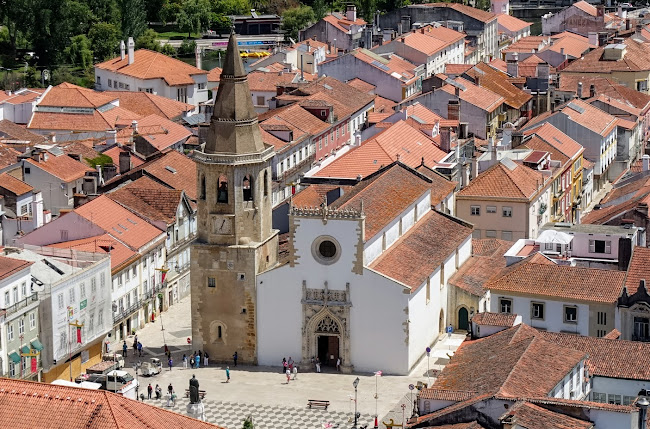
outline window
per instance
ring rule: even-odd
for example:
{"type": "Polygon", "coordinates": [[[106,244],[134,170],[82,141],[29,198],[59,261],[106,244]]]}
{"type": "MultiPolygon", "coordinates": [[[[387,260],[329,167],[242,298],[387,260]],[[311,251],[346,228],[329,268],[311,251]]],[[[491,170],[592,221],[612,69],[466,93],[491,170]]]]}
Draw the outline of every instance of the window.
{"type": "MultiPolygon", "coordinates": [[[[80,285],[80,299],[82,300],[86,298],[86,292],[85,285],[86,284],[82,283],[80,285]]],[[[128,276],[127,279],[128,281],[128,276]]]]}
{"type": "Polygon", "coordinates": [[[130,85],[128,84],[126,84],[124,85],[126,90],[130,90],[130,85]]]}
{"type": "Polygon", "coordinates": [[[58,309],[61,310],[64,308],[64,300],[63,293],[59,293],[57,299],[58,297],[58,309]]]}
{"type": "Polygon", "coordinates": [[[98,326],[101,330],[103,327],[103,309],[100,309],[98,313],[98,326]]]}
{"type": "Polygon", "coordinates": [[[611,254],[611,240],[589,240],[589,249],[590,253],[596,253],[611,254]]]}
{"type": "Polygon", "coordinates": [[[23,335],[25,331],[25,325],[24,320],[23,318],[19,318],[18,323],[19,331],[19,335],[23,335]]]}
{"type": "Polygon", "coordinates": [[[427,278],[426,289],[426,303],[428,304],[430,301],[430,278],[427,278]]]}
{"type": "Polygon", "coordinates": [[[591,394],[593,403],[594,402],[606,403],[607,401],[607,394],[605,393],[593,392],[592,390],[591,394]]]}
{"type": "Polygon", "coordinates": [[[605,312],[597,312],[597,323],[600,325],[606,325],[607,323],[607,313],[605,312]]]}
{"type": "Polygon", "coordinates": [[[243,179],[242,189],[243,193],[243,200],[246,201],[253,201],[253,183],[252,179],[250,175],[246,175],[243,179]]]}
{"type": "Polygon", "coordinates": [[[27,213],[28,205],[24,205],[22,206],[21,207],[20,214],[23,215],[25,215],[27,213]]]}
{"type": "Polygon", "coordinates": [[[597,337],[604,337],[607,333],[607,331],[605,330],[598,329],[597,332],[597,337]]]}
{"type": "Polygon", "coordinates": [[[445,281],[445,277],[444,262],[443,262],[440,267],[440,286],[441,288],[444,287],[445,281]]]}
{"type": "Polygon", "coordinates": [[[26,174],[30,174],[31,169],[29,168],[31,167],[25,167],[24,169],[24,173],[26,174]]]}
{"type": "Polygon", "coordinates": [[[149,281],[145,280],[143,282],[143,289],[144,293],[147,293],[148,289],[148,282],[149,281]]]}
{"type": "Polygon", "coordinates": [[[616,405],[620,405],[622,404],[622,400],[621,395],[613,394],[608,394],[608,398],[607,403],[616,405]]]}
{"type": "Polygon", "coordinates": [[[128,282],[130,281],[130,272],[127,268],[127,270],[125,270],[125,281],[128,282]]]}
{"type": "Polygon", "coordinates": [[[28,294],[27,290],[27,286],[26,282],[23,282],[21,285],[21,292],[23,297],[26,297],[28,294]]]}
{"type": "Polygon", "coordinates": [[[201,90],[207,89],[206,88],[206,83],[199,83],[198,85],[198,89],[201,90]]]}
{"type": "Polygon", "coordinates": [[[121,82],[119,82],[119,88],[123,89],[124,88],[124,84],[121,82]]]}
{"type": "Polygon", "coordinates": [[[222,175],[220,175],[218,180],[217,201],[219,203],[223,203],[227,204],[228,202],[228,180],[226,176],[222,175]]]}
{"type": "Polygon", "coordinates": [[[486,237],[489,238],[495,238],[497,237],[497,233],[496,230],[486,230],[486,237]]]}
{"type": "Polygon", "coordinates": [[[4,295],[5,295],[4,298],[5,308],[6,308],[10,307],[11,303],[10,298],[10,292],[8,291],[6,291],[4,295]]]}
{"type": "Polygon", "coordinates": [[[76,302],[75,290],[74,287],[69,290],[69,304],[72,305],[76,302]]]}
{"type": "Polygon", "coordinates": [[[470,214],[473,216],[479,216],[480,214],[480,206],[471,206],[470,209],[470,214]]]}
{"type": "Polygon", "coordinates": [[[177,101],[183,102],[185,103],[187,102],[187,98],[186,89],[184,88],[178,88],[177,91],[177,101]]]}
{"type": "Polygon", "coordinates": [[[102,294],[103,296],[103,292],[105,287],[105,273],[101,273],[100,276],[100,286],[102,294]]]}
{"type": "Polygon", "coordinates": [[[13,297],[14,303],[16,303],[20,300],[19,299],[18,287],[14,287],[13,290],[13,297]]]}
{"type": "Polygon", "coordinates": [[[508,241],[512,241],[512,231],[502,231],[502,239],[508,241]]]}
{"type": "Polygon", "coordinates": [[[117,275],[117,282],[118,286],[122,286],[123,284],[123,277],[122,273],[121,273],[117,275]]]}
{"type": "Polygon", "coordinates": [[[9,365],[9,372],[11,377],[15,377],[16,375],[16,367],[14,363],[12,362],[10,362],[9,365]]]}
{"type": "Polygon", "coordinates": [[[622,405],[629,405],[633,404],[636,398],[635,396],[629,396],[623,395],[622,405]]]}
{"type": "Polygon", "coordinates": [[[577,323],[577,307],[573,306],[564,306],[564,322],[575,323],[577,323]]]}
{"type": "Polygon", "coordinates": [[[544,318],[544,304],[542,303],[537,303],[533,302],[532,304],[531,302],[531,318],[535,319],[539,319],[543,320],[544,318]]]}
{"type": "Polygon", "coordinates": [[[145,257],[143,259],[143,268],[146,269],[147,267],[147,263],[148,259],[149,258],[145,257]]]}
{"type": "Polygon", "coordinates": [[[208,287],[215,288],[216,286],[216,279],[213,277],[208,277],[208,287]]]}
{"type": "Polygon", "coordinates": [[[108,79],[108,87],[111,87],[112,89],[112,80],[110,79],[108,79]]]}
{"type": "Polygon", "coordinates": [[[499,308],[501,313],[511,313],[512,311],[512,299],[500,298],[499,301],[499,308]]]}
{"type": "Polygon", "coordinates": [[[7,340],[9,341],[13,341],[14,337],[14,334],[13,323],[9,323],[8,325],[7,323],[7,340]]]}
{"type": "Polygon", "coordinates": [[[35,329],[36,325],[36,321],[35,312],[33,312],[29,314],[29,320],[30,330],[31,330],[35,329]]]}
{"type": "Polygon", "coordinates": [[[263,193],[264,196],[268,196],[268,171],[265,170],[264,174],[263,193]]]}
{"type": "Polygon", "coordinates": [[[502,216],[505,217],[512,217],[512,207],[504,206],[502,208],[502,216]]]}
{"type": "Polygon", "coordinates": [[[497,206],[486,206],[486,213],[496,213],[497,208],[495,207],[497,206]]]}
{"type": "Polygon", "coordinates": [[[91,279],[91,295],[94,296],[96,295],[96,279],[97,278],[93,277],[91,279]]]}
{"type": "Polygon", "coordinates": [[[256,99],[256,105],[261,106],[263,106],[265,104],[265,100],[264,96],[257,96],[256,99]]]}
{"type": "Polygon", "coordinates": [[[340,247],[334,238],[327,236],[320,236],[312,244],[312,253],[315,259],[322,264],[329,265],[335,263],[339,259],[341,252],[338,251],[340,247]]]}
{"type": "Polygon", "coordinates": [[[198,197],[202,200],[205,200],[206,196],[206,180],[204,176],[202,176],[201,179],[200,196],[198,197]]]}
{"type": "Polygon", "coordinates": [[[98,85],[101,85],[101,77],[99,76],[97,76],[96,81],[98,85]]]}

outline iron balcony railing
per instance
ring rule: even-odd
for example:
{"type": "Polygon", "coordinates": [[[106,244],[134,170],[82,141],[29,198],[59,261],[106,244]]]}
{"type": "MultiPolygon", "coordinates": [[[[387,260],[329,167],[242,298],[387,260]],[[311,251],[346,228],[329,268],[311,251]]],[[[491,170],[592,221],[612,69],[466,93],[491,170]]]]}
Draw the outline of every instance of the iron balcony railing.
{"type": "Polygon", "coordinates": [[[6,316],[17,312],[26,307],[34,302],[38,302],[38,293],[34,292],[33,294],[18,301],[9,307],[5,308],[6,316]]]}
{"type": "Polygon", "coordinates": [[[122,308],[113,314],[113,318],[114,324],[129,316],[138,310],[141,306],[141,302],[139,299],[132,302],[130,306],[122,308]]]}

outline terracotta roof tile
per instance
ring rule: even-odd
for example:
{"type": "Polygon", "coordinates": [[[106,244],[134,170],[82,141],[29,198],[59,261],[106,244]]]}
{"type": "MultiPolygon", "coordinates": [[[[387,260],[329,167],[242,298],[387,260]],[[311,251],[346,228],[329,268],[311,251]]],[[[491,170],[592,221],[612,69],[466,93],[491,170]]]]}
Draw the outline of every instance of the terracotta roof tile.
{"type": "Polygon", "coordinates": [[[575,7],[592,16],[595,17],[597,16],[597,11],[596,7],[587,2],[583,0],[580,1],[575,3],[571,6],[575,7]]]}
{"type": "Polygon", "coordinates": [[[330,128],[330,124],[323,121],[302,107],[298,104],[293,104],[285,109],[278,109],[278,113],[274,114],[275,110],[270,110],[261,124],[263,129],[265,125],[280,124],[286,124],[292,129],[301,131],[301,133],[294,133],[294,141],[302,134],[310,134],[313,136],[317,136],[321,133],[330,128]]]}
{"type": "Polygon", "coordinates": [[[375,111],[382,112],[392,112],[394,111],[394,107],[397,103],[391,100],[384,98],[380,96],[375,96],[375,101],[374,105],[375,107],[375,111]]]}
{"type": "Polygon", "coordinates": [[[507,64],[504,60],[498,59],[493,59],[493,60],[489,62],[489,65],[505,73],[507,73],[507,64]]]}
{"type": "Polygon", "coordinates": [[[622,42],[627,48],[622,60],[603,60],[604,50],[609,45],[601,46],[584,55],[581,59],[572,62],[562,70],[562,76],[570,72],[595,73],[630,72],[641,71],[646,71],[650,70],[650,59],[647,55],[650,43],[638,41],[632,38],[627,38],[622,42]]]}
{"type": "Polygon", "coordinates": [[[409,287],[414,291],[428,280],[426,279],[472,234],[472,228],[449,216],[431,210],[368,267],[409,287]],[[435,246],[430,245],[437,242],[435,246]]]}
{"type": "Polygon", "coordinates": [[[161,229],[157,228],[136,214],[125,208],[105,195],[102,195],[83,205],[75,209],[76,213],[102,228],[107,232],[127,245],[133,250],[137,251],[142,247],[151,242],[161,237],[164,233],[161,229]]]}
{"type": "Polygon", "coordinates": [[[16,195],[16,196],[20,196],[33,191],[35,189],[26,183],[5,172],[5,173],[0,174],[0,187],[16,195]]]}
{"type": "Polygon", "coordinates": [[[172,120],[179,118],[184,114],[195,109],[193,105],[174,100],[154,94],[143,92],[119,91],[105,91],[101,94],[106,94],[119,99],[119,105],[123,108],[135,113],[140,116],[145,117],[154,114],[172,120]]]}
{"type": "Polygon", "coordinates": [[[114,129],[118,125],[131,125],[132,120],[139,120],[141,116],[120,107],[114,107],[110,109],[101,111],[95,110],[91,112],[82,114],[76,113],[47,112],[39,111],[35,111],[27,127],[29,129],[71,131],[104,131],[114,129]]]}
{"type": "Polygon", "coordinates": [[[513,326],[517,316],[516,314],[498,313],[486,312],[475,314],[472,318],[472,324],[483,325],[505,327],[511,327],[513,326]]]}
{"type": "Polygon", "coordinates": [[[528,429],[546,429],[550,428],[561,429],[590,429],[594,427],[593,422],[578,419],[558,412],[555,412],[527,402],[517,402],[513,407],[508,410],[501,416],[500,420],[509,419],[506,421],[516,427],[520,427],[528,429]]]}
{"type": "Polygon", "coordinates": [[[425,388],[420,391],[418,395],[418,399],[442,400],[443,401],[455,401],[453,402],[464,401],[470,399],[478,395],[478,392],[474,391],[453,390],[430,388],[425,388]]]}
{"type": "Polygon", "coordinates": [[[182,190],[171,189],[145,176],[144,176],[110,193],[106,194],[109,198],[141,216],[141,217],[150,221],[158,221],[163,222],[167,225],[173,224],[176,220],[176,214],[181,200],[182,190]]]}
{"type": "Polygon", "coordinates": [[[46,154],[47,160],[44,159],[39,161],[30,158],[23,161],[45,171],[63,181],[68,183],[85,176],[87,172],[92,172],[96,171],[84,164],[73,159],[67,155],[54,156],[53,154],[46,154]]]}
{"type": "Polygon", "coordinates": [[[531,26],[531,23],[526,22],[513,16],[506,14],[498,14],[497,18],[499,26],[502,27],[511,32],[517,32],[531,26]]]}
{"type": "Polygon", "coordinates": [[[183,190],[190,199],[196,201],[197,195],[197,170],[195,162],[186,156],[176,151],[170,151],[162,157],[152,162],[142,166],[146,174],[174,189],[183,190]],[[174,170],[172,172],[169,167],[174,170]]]}
{"type": "Polygon", "coordinates": [[[12,140],[21,140],[29,142],[31,144],[40,144],[47,141],[46,137],[39,134],[33,133],[27,130],[25,126],[18,125],[6,119],[0,120],[0,143],[5,139],[12,140]]]}
{"type": "Polygon", "coordinates": [[[646,281],[646,286],[650,288],[650,249],[645,247],[636,246],[634,247],[632,257],[628,266],[626,279],[625,280],[625,286],[629,295],[631,295],[635,293],[639,287],[641,279],[642,280],[646,281]]]}
{"type": "Polygon", "coordinates": [[[336,189],[342,188],[347,192],[352,187],[343,185],[311,184],[301,190],[292,197],[292,204],[296,207],[317,207],[323,203],[328,193],[336,189]]]}
{"type": "Polygon", "coordinates": [[[143,138],[159,151],[164,151],[168,149],[173,145],[186,140],[192,135],[192,132],[182,125],[171,121],[155,114],[153,114],[138,120],[138,126],[142,129],[149,130],[139,135],[143,138]],[[160,131],[156,131],[159,127],[160,131]]]}
{"type": "Polygon", "coordinates": [[[76,159],[77,155],[79,157],[79,161],[83,163],[92,168],[92,165],[87,161],[95,158],[99,156],[100,154],[89,146],[80,141],[72,140],[74,141],[64,142],[57,145],[63,150],[65,154],[70,156],[76,159]]]}
{"type": "Polygon", "coordinates": [[[0,256],[0,280],[7,278],[25,269],[28,269],[33,263],[33,262],[10,258],[0,256]]]}
{"type": "Polygon", "coordinates": [[[198,420],[155,406],[136,401],[105,390],[93,390],[3,378],[0,390],[0,400],[4,409],[19,410],[29,409],[29,412],[11,413],[2,413],[2,425],[29,428],[51,427],[54,421],[56,426],[71,429],[146,429],[150,428],[169,429],[185,428],[190,429],[220,429],[216,425],[198,420]]]}
{"type": "Polygon", "coordinates": [[[222,68],[216,67],[212,69],[211,69],[208,74],[208,81],[211,82],[220,82],[220,76],[222,72],[222,68]]]}
{"type": "Polygon", "coordinates": [[[431,205],[434,207],[441,203],[446,198],[456,190],[457,182],[450,181],[437,172],[425,166],[420,165],[414,169],[431,180],[431,205]]]}
{"type": "Polygon", "coordinates": [[[532,99],[532,96],[514,85],[507,80],[508,76],[507,74],[497,70],[485,63],[479,63],[466,73],[472,77],[479,79],[479,86],[483,87],[503,98],[505,103],[514,108],[519,109],[526,103],[532,99]]]}
{"type": "Polygon", "coordinates": [[[576,92],[578,82],[583,82],[583,91],[589,91],[590,85],[595,85],[596,94],[606,96],[626,102],[637,108],[644,110],[650,108],[650,95],[635,90],[618,83],[611,79],[600,76],[595,76],[586,74],[562,74],[559,80],[559,91],[565,91],[576,92]]]}
{"type": "Polygon", "coordinates": [[[560,53],[564,52],[567,56],[568,55],[574,58],[581,58],[583,54],[587,52],[591,49],[598,48],[594,45],[591,45],[588,41],[580,40],[571,36],[567,36],[559,39],[555,39],[551,46],[545,49],[560,53]]]}
{"type": "Polygon", "coordinates": [[[120,152],[124,151],[129,152],[130,156],[130,164],[131,168],[138,167],[146,162],[133,153],[120,147],[116,145],[105,151],[101,153],[112,158],[114,165],[119,167],[119,156],[120,152]]]}
{"type": "Polygon", "coordinates": [[[613,130],[616,125],[616,118],[613,116],[579,99],[574,99],[560,110],[564,114],[574,122],[579,124],[602,136],[606,136],[613,130]],[[577,106],[579,110],[572,107],[577,106]]]}
{"type": "Polygon", "coordinates": [[[496,277],[484,287],[493,291],[529,294],[572,301],[603,303],[615,303],[620,295],[622,290],[626,272],[591,268],[535,263],[530,257],[505,269],[504,274],[496,277]]]}
{"type": "Polygon", "coordinates": [[[128,247],[108,234],[103,235],[56,243],[47,245],[49,247],[64,248],[87,252],[110,254],[111,264],[111,268],[114,272],[120,268],[123,264],[132,262],[139,257],[139,254],[128,247]]]}
{"type": "Polygon", "coordinates": [[[470,64],[456,64],[449,63],[445,64],[445,74],[449,75],[458,76],[463,74],[474,67],[474,65],[470,64]]]}
{"type": "MultiPolygon", "coordinates": [[[[468,103],[478,107],[488,112],[492,112],[501,106],[505,102],[504,98],[488,89],[475,85],[469,81],[459,77],[453,79],[458,83],[462,85],[465,89],[460,91],[460,99],[468,103]]],[[[455,87],[449,84],[447,84],[440,89],[450,94],[455,94],[455,87]]]]}
{"type": "Polygon", "coordinates": [[[326,22],[332,25],[345,33],[349,33],[351,25],[363,26],[367,24],[363,19],[359,18],[353,21],[347,19],[342,16],[338,16],[334,14],[329,14],[331,15],[327,15],[322,19],[326,22]]]}
{"type": "Polygon", "coordinates": [[[354,148],[316,173],[315,176],[322,177],[355,178],[359,175],[364,177],[391,163],[399,158],[400,161],[412,167],[420,165],[424,156],[426,165],[433,166],[447,155],[435,145],[432,139],[419,130],[403,121],[398,121],[390,127],[354,148]]]}
{"type": "Polygon", "coordinates": [[[357,78],[355,78],[347,82],[347,84],[363,92],[370,93],[375,90],[376,86],[367,82],[363,81],[364,80],[357,78]]]}
{"type": "Polygon", "coordinates": [[[365,178],[339,199],[333,203],[334,208],[342,209],[349,208],[360,210],[362,201],[366,212],[365,227],[365,237],[366,241],[370,240],[400,213],[412,204],[426,192],[428,192],[431,181],[413,170],[400,163],[394,163],[365,178]],[[386,204],[386,201],[391,201],[391,204],[386,204]]]}
{"type": "Polygon", "coordinates": [[[545,48],[550,42],[548,36],[528,36],[520,39],[516,42],[512,44],[502,51],[504,53],[515,52],[520,53],[524,53],[537,52],[545,48]]]}
{"type": "Polygon", "coordinates": [[[529,135],[534,134],[538,136],[569,159],[572,159],[580,154],[584,149],[582,145],[571,138],[555,127],[551,123],[546,122],[537,127],[525,131],[524,134],[529,135]]]}
{"type": "Polygon", "coordinates": [[[194,80],[191,76],[202,74],[208,74],[208,72],[197,68],[191,65],[165,55],[161,53],[143,49],[135,50],[134,56],[134,60],[132,64],[128,64],[128,55],[123,60],[119,57],[97,64],[93,67],[111,71],[144,80],[153,79],[163,79],[169,86],[184,85],[190,85],[194,84],[194,80]]]}
{"type": "Polygon", "coordinates": [[[480,174],[467,186],[458,193],[458,197],[464,198],[481,197],[494,197],[517,198],[531,200],[544,185],[547,179],[541,173],[537,171],[519,164],[512,170],[501,162],[499,162],[480,174]]]}
{"type": "Polygon", "coordinates": [[[484,286],[504,269],[506,265],[504,254],[515,243],[496,239],[472,239],[472,246],[473,250],[472,255],[452,276],[449,280],[449,284],[459,288],[475,296],[483,296],[485,292],[484,286]]]}
{"type": "Polygon", "coordinates": [[[5,144],[0,144],[0,169],[13,165],[17,163],[20,152],[5,144]]]}
{"type": "Polygon", "coordinates": [[[284,85],[293,82],[299,74],[298,72],[273,72],[253,71],[248,74],[248,78],[249,86],[251,91],[270,92],[277,93],[277,85],[284,85]]]}
{"type": "Polygon", "coordinates": [[[118,97],[67,83],[63,83],[59,85],[51,88],[43,96],[37,106],[66,107],[93,108],[100,107],[115,101],[118,97]]]}
{"type": "Polygon", "coordinates": [[[394,40],[407,46],[428,56],[431,56],[449,46],[449,44],[442,40],[437,39],[419,32],[407,33],[394,40]]]}
{"type": "Polygon", "coordinates": [[[399,80],[404,85],[409,84],[416,79],[416,74],[415,70],[417,66],[397,55],[393,54],[388,58],[376,54],[363,48],[358,48],[348,54],[351,55],[364,62],[373,66],[378,70],[399,80]],[[394,73],[400,77],[395,77],[393,73],[394,73]],[[379,67],[378,63],[383,67],[379,67]]]}

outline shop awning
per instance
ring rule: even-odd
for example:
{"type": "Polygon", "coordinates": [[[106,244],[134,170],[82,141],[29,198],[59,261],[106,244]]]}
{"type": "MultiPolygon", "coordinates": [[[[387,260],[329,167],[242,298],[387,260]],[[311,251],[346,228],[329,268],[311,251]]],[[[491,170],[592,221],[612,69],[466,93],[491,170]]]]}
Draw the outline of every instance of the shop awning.
{"type": "Polygon", "coordinates": [[[44,347],[37,338],[31,341],[31,343],[32,347],[39,352],[43,350],[44,347]]]}
{"type": "Polygon", "coordinates": [[[9,354],[9,357],[15,364],[20,363],[21,359],[21,357],[15,352],[13,352],[9,354]]]}
{"type": "Polygon", "coordinates": [[[29,346],[25,345],[21,348],[22,355],[23,354],[27,354],[31,352],[31,350],[29,346]]]}

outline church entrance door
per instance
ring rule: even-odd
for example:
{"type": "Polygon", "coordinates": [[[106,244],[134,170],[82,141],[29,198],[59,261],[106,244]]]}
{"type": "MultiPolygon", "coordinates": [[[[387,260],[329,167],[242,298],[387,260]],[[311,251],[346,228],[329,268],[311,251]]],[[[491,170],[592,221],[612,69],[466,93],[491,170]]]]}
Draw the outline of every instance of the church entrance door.
{"type": "Polygon", "coordinates": [[[330,335],[319,335],[318,338],[318,356],[322,364],[327,366],[336,367],[336,362],[339,357],[339,337],[330,335]]]}
{"type": "Polygon", "coordinates": [[[468,330],[469,325],[468,324],[468,312],[466,308],[462,307],[461,307],[458,312],[458,329],[461,330],[468,330]]]}

